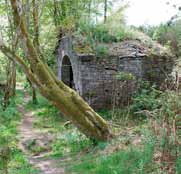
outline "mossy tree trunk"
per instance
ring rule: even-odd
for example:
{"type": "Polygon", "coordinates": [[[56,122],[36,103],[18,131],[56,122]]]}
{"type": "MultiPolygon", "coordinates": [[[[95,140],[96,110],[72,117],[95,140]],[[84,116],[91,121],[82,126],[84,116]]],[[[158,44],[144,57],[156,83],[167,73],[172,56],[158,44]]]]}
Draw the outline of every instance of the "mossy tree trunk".
{"type": "Polygon", "coordinates": [[[31,92],[32,102],[33,104],[37,104],[38,102],[36,93],[36,89],[33,83],[27,78],[27,82],[28,82],[31,88],[31,92]]]}
{"type": "Polygon", "coordinates": [[[7,71],[7,78],[6,87],[4,91],[4,108],[6,108],[8,106],[10,98],[15,95],[16,81],[16,65],[15,61],[10,61],[8,62],[7,71]]]}
{"type": "MultiPolygon", "coordinates": [[[[15,96],[16,88],[16,64],[15,60],[10,60],[7,62],[6,79],[6,87],[4,91],[4,110],[8,105],[11,97],[15,96]]],[[[16,47],[18,43],[17,39],[12,40],[13,35],[14,31],[13,33],[14,27],[12,17],[9,15],[11,14],[9,9],[10,7],[8,1],[9,0],[5,0],[6,7],[8,19],[9,29],[7,30],[8,34],[7,35],[9,39],[10,41],[11,39],[11,45],[10,43],[13,52],[15,52],[16,48],[16,47]]]]}
{"type": "Polygon", "coordinates": [[[21,40],[25,46],[24,51],[26,51],[27,55],[28,64],[20,57],[14,53],[0,41],[0,50],[7,56],[12,59],[15,59],[20,65],[23,69],[27,76],[30,81],[37,86],[41,94],[54,104],[65,116],[75,124],[75,126],[87,136],[95,139],[104,141],[108,140],[113,137],[112,133],[110,132],[109,127],[106,121],[97,114],[78,94],[73,90],[67,86],[61,81],[60,82],[57,78],[49,68],[47,64],[41,59],[41,55],[38,54],[38,50],[30,39],[26,26],[24,18],[20,1],[16,0],[11,0],[12,9],[13,9],[14,20],[18,30],[21,36],[21,40]]]}

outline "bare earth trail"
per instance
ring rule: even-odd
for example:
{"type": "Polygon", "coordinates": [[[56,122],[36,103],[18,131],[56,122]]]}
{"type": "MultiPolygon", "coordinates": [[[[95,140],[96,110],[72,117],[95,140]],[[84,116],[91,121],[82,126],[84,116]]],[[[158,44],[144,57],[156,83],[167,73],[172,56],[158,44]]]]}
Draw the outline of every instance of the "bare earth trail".
{"type": "Polygon", "coordinates": [[[39,142],[39,144],[41,144],[45,143],[46,139],[49,139],[51,135],[47,135],[46,133],[42,133],[37,130],[33,126],[33,125],[35,118],[33,111],[29,110],[28,111],[25,109],[25,105],[29,102],[30,98],[30,96],[26,93],[25,92],[24,102],[23,104],[18,106],[18,110],[22,115],[22,122],[19,127],[18,129],[20,138],[18,139],[20,140],[19,145],[20,148],[28,157],[29,162],[36,168],[41,172],[38,174],[65,174],[64,168],[58,168],[57,166],[60,161],[57,161],[52,159],[48,159],[44,158],[46,154],[46,152],[41,152],[34,156],[30,153],[29,152],[27,148],[27,142],[32,142],[30,141],[38,140],[39,142]]]}

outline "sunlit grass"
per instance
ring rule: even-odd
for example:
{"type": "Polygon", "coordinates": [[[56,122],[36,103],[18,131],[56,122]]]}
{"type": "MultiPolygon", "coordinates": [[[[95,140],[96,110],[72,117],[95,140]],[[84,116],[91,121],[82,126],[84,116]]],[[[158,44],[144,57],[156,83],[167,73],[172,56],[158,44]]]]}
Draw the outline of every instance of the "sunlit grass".
{"type": "Polygon", "coordinates": [[[18,145],[17,128],[20,123],[21,119],[21,113],[18,112],[17,107],[18,105],[23,103],[23,99],[24,93],[23,95],[22,91],[17,90],[16,92],[16,96],[15,97],[11,99],[9,106],[4,110],[2,106],[0,106],[0,133],[1,131],[0,138],[0,150],[4,149],[9,148],[9,150],[6,157],[8,159],[3,158],[2,159],[0,155],[0,173],[2,172],[4,167],[3,163],[4,163],[6,159],[8,162],[8,174],[35,174],[37,171],[33,169],[31,165],[29,163],[26,156],[19,150],[18,145]]]}

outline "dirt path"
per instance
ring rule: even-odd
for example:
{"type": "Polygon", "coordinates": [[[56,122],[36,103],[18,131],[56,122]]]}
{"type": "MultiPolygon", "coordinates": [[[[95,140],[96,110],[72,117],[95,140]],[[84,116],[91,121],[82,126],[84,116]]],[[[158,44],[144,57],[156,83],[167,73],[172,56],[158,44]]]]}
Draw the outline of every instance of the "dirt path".
{"type": "Polygon", "coordinates": [[[38,174],[65,174],[64,168],[59,168],[57,167],[58,163],[58,161],[50,159],[46,159],[45,156],[48,152],[48,147],[46,151],[46,146],[47,146],[52,137],[46,133],[42,133],[34,128],[33,125],[35,119],[33,111],[28,111],[25,109],[25,105],[27,104],[30,99],[30,97],[26,94],[25,93],[24,102],[23,104],[18,106],[18,109],[19,111],[22,115],[22,122],[19,127],[20,141],[19,146],[22,151],[27,155],[30,163],[41,172],[38,174]],[[41,148],[44,147],[44,151],[41,152],[33,155],[29,150],[28,147],[29,145],[34,143],[37,143],[37,147],[41,146],[41,148]]]}

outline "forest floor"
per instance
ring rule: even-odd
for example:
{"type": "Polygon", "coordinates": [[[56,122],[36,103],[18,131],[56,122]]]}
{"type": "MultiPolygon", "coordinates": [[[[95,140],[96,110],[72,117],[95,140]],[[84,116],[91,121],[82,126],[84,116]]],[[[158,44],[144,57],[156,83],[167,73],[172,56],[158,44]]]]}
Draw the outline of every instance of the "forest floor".
{"type": "Polygon", "coordinates": [[[19,127],[19,131],[20,139],[19,146],[22,151],[28,156],[28,159],[30,163],[33,167],[37,168],[40,174],[64,174],[64,168],[60,167],[57,167],[57,165],[58,161],[54,159],[47,159],[46,156],[50,150],[46,147],[48,142],[52,140],[52,135],[45,133],[47,132],[42,132],[34,127],[33,124],[36,120],[36,118],[33,112],[33,110],[27,110],[25,107],[31,99],[27,92],[26,91],[24,99],[24,103],[18,106],[18,110],[22,115],[22,121],[19,127]],[[36,148],[40,147],[43,148],[42,151],[32,154],[29,148],[32,148],[29,146],[35,145],[36,142],[36,148]]]}
{"type": "Polygon", "coordinates": [[[156,144],[158,144],[150,128],[148,120],[141,120],[128,117],[130,113],[125,114],[120,110],[118,115],[119,119],[117,121],[113,121],[112,116],[110,111],[103,111],[99,112],[112,126],[114,132],[119,135],[118,137],[109,142],[94,142],[86,137],[81,133],[67,120],[62,116],[58,110],[54,107],[44,98],[38,94],[38,104],[33,104],[30,96],[31,96],[30,92],[23,89],[19,89],[23,95],[22,94],[23,103],[18,104],[18,111],[21,115],[21,121],[18,127],[18,136],[19,144],[18,146],[25,155],[34,170],[36,169],[34,173],[22,173],[25,174],[117,174],[121,173],[126,174],[131,174],[133,173],[138,174],[143,173],[141,174],[156,173],[154,174],[164,173],[159,166],[160,152],[157,148],[156,144]]]}
{"type": "MultiPolygon", "coordinates": [[[[47,105],[47,103],[40,96],[38,105],[32,104],[31,98],[29,92],[23,90],[20,85],[20,89],[24,94],[23,103],[18,105],[18,111],[21,115],[22,120],[18,128],[19,135],[19,147],[22,151],[27,157],[29,162],[33,168],[37,169],[37,174],[64,174],[68,172],[65,169],[78,164],[86,160],[91,162],[92,160],[97,158],[101,155],[108,155],[117,151],[121,149],[125,149],[130,143],[130,138],[118,140],[108,143],[99,143],[95,147],[92,142],[83,135],[72,125],[64,125],[68,122],[64,119],[59,119],[60,115],[56,116],[59,118],[52,119],[57,114],[53,109],[52,111],[52,106],[47,105]]],[[[129,128],[124,130],[122,133],[124,137],[127,135],[131,138],[131,143],[134,145],[139,145],[141,142],[141,136],[138,134],[134,134],[134,130],[129,128]]],[[[72,173],[73,171],[69,172],[72,173]]]]}

